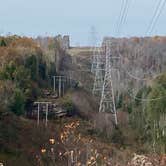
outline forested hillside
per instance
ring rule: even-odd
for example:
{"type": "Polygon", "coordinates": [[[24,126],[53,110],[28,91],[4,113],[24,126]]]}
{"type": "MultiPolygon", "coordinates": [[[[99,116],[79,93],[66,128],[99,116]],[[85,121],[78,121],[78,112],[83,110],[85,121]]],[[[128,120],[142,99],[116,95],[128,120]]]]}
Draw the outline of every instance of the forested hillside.
{"type": "Polygon", "coordinates": [[[110,40],[114,44],[110,45],[113,55],[118,57],[116,61],[112,61],[112,65],[119,71],[119,75],[118,80],[116,71],[113,75],[113,84],[115,87],[115,97],[118,120],[118,126],[113,121],[113,116],[109,112],[99,113],[100,94],[92,95],[92,91],[94,79],[94,75],[91,71],[91,61],[94,48],[86,47],[71,48],[64,50],[56,38],[50,37],[39,37],[36,39],[26,37],[12,36],[0,37],[0,102],[1,106],[0,111],[0,162],[10,166],[17,166],[21,165],[34,166],[39,165],[43,166],[51,164],[64,165],[68,162],[71,162],[70,157],[65,156],[69,149],[75,154],[74,150],[78,149],[77,156],[79,160],[78,165],[81,163],[85,165],[92,164],[94,161],[101,166],[105,164],[124,166],[136,166],[136,159],[142,159],[151,162],[151,165],[160,166],[164,166],[166,149],[166,41],[165,37],[141,38],[104,39],[102,47],[98,48],[102,54],[104,61],[105,41],[110,40]],[[51,109],[55,107],[56,111],[65,114],[60,117],[55,117],[52,110],[48,117],[48,127],[45,126],[45,113],[40,118],[40,125],[36,125],[37,116],[35,117],[31,116],[33,111],[33,103],[36,101],[46,101],[53,102],[51,109]],[[53,92],[53,76],[62,76],[67,79],[70,78],[70,86],[66,86],[62,96],[58,96],[58,91],[64,88],[59,86],[60,82],[56,83],[56,90],[53,92]],[[48,142],[54,139],[55,155],[51,156],[49,150],[53,145],[48,142]]]}
{"type": "Polygon", "coordinates": [[[51,83],[52,75],[56,75],[56,55],[61,56],[56,54],[56,51],[62,51],[56,47],[53,51],[54,51],[54,61],[48,61],[48,59],[51,59],[51,55],[47,55],[44,50],[40,47],[34,39],[25,37],[13,36],[8,37],[1,37],[0,40],[0,101],[1,105],[0,114],[0,161],[9,161],[5,164],[10,165],[18,165],[19,162],[25,163],[28,165],[35,165],[34,160],[35,154],[32,153],[35,148],[35,143],[39,149],[39,142],[37,143],[38,134],[42,134],[41,142],[47,138],[48,140],[50,130],[46,135],[43,132],[42,126],[38,129],[32,127],[37,125],[32,121],[26,121],[27,115],[31,112],[33,102],[39,98],[42,94],[42,89],[46,88],[51,89],[51,83]],[[29,147],[26,147],[27,142],[29,142],[29,147]],[[29,156],[33,157],[28,161],[29,156]]]}

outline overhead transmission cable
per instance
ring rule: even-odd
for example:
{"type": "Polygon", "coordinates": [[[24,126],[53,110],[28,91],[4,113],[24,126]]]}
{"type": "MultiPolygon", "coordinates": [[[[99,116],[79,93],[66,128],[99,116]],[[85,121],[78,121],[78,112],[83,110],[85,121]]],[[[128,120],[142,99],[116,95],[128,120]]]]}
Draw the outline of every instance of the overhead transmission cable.
{"type": "Polygon", "coordinates": [[[117,34],[119,34],[121,30],[124,17],[125,13],[126,13],[127,5],[129,0],[125,0],[123,7],[122,13],[120,18],[117,30],[117,34]]]}
{"type": "MultiPolygon", "coordinates": [[[[150,25],[148,27],[147,33],[150,34],[152,33],[157,22],[165,6],[166,2],[166,0],[160,0],[157,4],[157,8],[156,6],[155,11],[152,18],[150,22],[150,25]]],[[[143,102],[151,101],[155,101],[163,99],[165,96],[163,98],[163,96],[158,98],[146,99],[142,99],[135,96],[132,97],[136,100],[145,101],[143,102]]],[[[131,72],[127,71],[126,70],[127,75],[128,75],[133,78],[140,81],[143,80],[148,80],[144,78],[144,79],[139,78],[129,73],[131,72]]],[[[125,23],[125,18],[124,21],[125,23]]],[[[126,15],[127,17],[127,14],[126,15]]]]}
{"type": "Polygon", "coordinates": [[[123,13],[125,2],[127,0],[122,0],[122,3],[119,16],[117,20],[117,24],[115,26],[115,33],[117,33],[119,26],[121,18],[123,13]]]}
{"type": "MultiPolygon", "coordinates": [[[[148,27],[147,32],[148,33],[149,31],[149,34],[152,32],[156,24],[158,19],[161,14],[163,9],[164,9],[166,2],[166,0],[159,0],[159,2],[158,2],[156,7],[152,18],[148,27]]],[[[144,78],[142,79],[135,76],[134,76],[128,72],[127,71],[128,75],[129,75],[133,78],[139,80],[139,81],[142,80],[148,80],[144,78]]]]}
{"type": "Polygon", "coordinates": [[[159,0],[159,3],[158,1],[157,6],[155,10],[152,18],[149,25],[147,30],[146,33],[148,35],[150,35],[153,31],[160,16],[161,15],[166,3],[166,0],[159,0]]]}
{"type": "Polygon", "coordinates": [[[127,22],[127,18],[129,11],[131,3],[132,0],[129,0],[129,1],[127,5],[126,13],[123,20],[123,25],[127,22]]]}
{"type": "Polygon", "coordinates": [[[115,32],[116,32],[116,36],[117,35],[121,33],[122,26],[123,28],[124,23],[126,23],[127,18],[130,5],[131,1],[132,0],[123,0],[121,8],[120,13],[117,24],[117,28],[115,32]]]}
{"type": "MultiPolygon", "coordinates": [[[[129,0],[123,0],[122,6],[120,12],[120,13],[117,24],[117,29],[115,30],[117,34],[120,33],[122,27],[125,23],[126,22],[131,1],[129,0]]],[[[150,34],[153,31],[156,24],[165,6],[166,2],[166,0],[160,0],[158,3],[153,16],[149,26],[147,32],[148,33],[150,34]]],[[[136,97],[136,96],[132,97],[136,100],[147,101],[145,102],[150,101],[155,101],[163,99],[163,97],[148,99],[142,99],[136,97]]],[[[127,73],[128,75],[135,79],[142,80],[147,80],[145,79],[141,79],[137,77],[135,77],[128,72],[127,73]]]]}
{"type": "Polygon", "coordinates": [[[158,10],[161,4],[162,0],[160,0],[159,2],[158,0],[157,7],[155,9],[154,13],[150,21],[150,23],[147,29],[146,34],[148,34],[149,30],[149,28],[150,30],[153,23],[154,19],[156,16],[158,12],[158,10]]]}
{"type": "MultiPolygon", "coordinates": [[[[162,11],[163,10],[165,6],[166,0],[159,0],[155,9],[154,12],[153,16],[148,27],[146,34],[149,34],[150,35],[154,28],[160,15],[161,15],[162,11]]],[[[139,77],[132,75],[129,71],[126,73],[136,80],[141,81],[141,80],[144,81],[149,79],[143,78],[137,78],[139,77]]]]}

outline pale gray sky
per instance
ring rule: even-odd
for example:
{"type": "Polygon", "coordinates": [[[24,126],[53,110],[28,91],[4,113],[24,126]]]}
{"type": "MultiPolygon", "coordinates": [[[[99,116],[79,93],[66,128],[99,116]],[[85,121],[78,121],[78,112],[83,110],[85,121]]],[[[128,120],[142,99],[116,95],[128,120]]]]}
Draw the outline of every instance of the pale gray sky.
{"type": "MultiPolygon", "coordinates": [[[[52,35],[63,34],[67,34],[71,35],[72,44],[78,44],[85,45],[89,44],[90,36],[90,30],[91,26],[94,26],[100,38],[107,35],[111,36],[115,36],[114,28],[116,24],[120,11],[122,0],[2,0],[0,7],[0,31],[5,33],[10,32],[13,34],[34,36],[47,34],[52,35]]],[[[130,8],[127,21],[123,28],[122,36],[142,36],[144,35],[154,11],[156,4],[159,0],[132,0],[131,8],[130,8]]],[[[166,14],[166,7],[162,13],[160,18],[158,21],[153,34],[157,34],[164,35],[166,34],[166,20],[165,22],[166,14]]]]}

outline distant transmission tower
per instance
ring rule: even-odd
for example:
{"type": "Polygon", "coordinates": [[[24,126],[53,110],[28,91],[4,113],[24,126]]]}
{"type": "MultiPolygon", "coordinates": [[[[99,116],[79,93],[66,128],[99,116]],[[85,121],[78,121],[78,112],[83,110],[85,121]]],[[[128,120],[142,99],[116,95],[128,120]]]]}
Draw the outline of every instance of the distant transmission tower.
{"type": "Polygon", "coordinates": [[[94,75],[95,71],[97,64],[97,59],[96,52],[98,52],[97,45],[97,34],[96,30],[94,26],[92,26],[91,29],[90,33],[91,35],[90,43],[92,55],[91,62],[91,71],[94,75]]]}
{"type": "Polygon", "coordinates": [[[113,69],[111,65],[111,57],[112,59],[111,50],[111,44],[108,40],[106,43],[106,54],[105,61],[106,59],[105,66],[105,72],[104,81],[102,89],[102,93],[101,97],[100,104],[99,112],[110,112],[114,115],[115,121],[116,126],[118,122],[117,121],[117,115],[115,103],[115,96],[114,92],[113,85],[112,75],[113,69]]]}
{"type": "Polygon", "coordinates": [[[104,70],[103,65],[104,67],[103,56],[102,48],[98,47],[96,50],[96,52],[94,56],[93,54],[94,60],[92,64],[94,65],[93,68],[94,76],[95,76],[94,80],[93,91],[92,90],[93,95],[97,94],[101,94],[102,90],[103,83],[104,79],[103,74],[104,70]]]}
{"type": "Polygon", "coordinates": [[[97,52],[97,48],[95,45],[92,49],[92,53],[91,66],[91,71],[94,75],[95,71],[96,67],[97,67],[98,59],[96,55],[98,51],[97,52]]]}
{"type": "Polygon", "coordinates": [[[103,59],[102,54],[102,48],[98,46],[97,39],[98,39],[97,34],[95,27],[92,26],[91,29],[91,44],[92,58],[91,71],[94,75],[94,82],[92,91],[93,95],[97,94],[101,94],[103,82],[103,66],[102,57],[103,59]]]}

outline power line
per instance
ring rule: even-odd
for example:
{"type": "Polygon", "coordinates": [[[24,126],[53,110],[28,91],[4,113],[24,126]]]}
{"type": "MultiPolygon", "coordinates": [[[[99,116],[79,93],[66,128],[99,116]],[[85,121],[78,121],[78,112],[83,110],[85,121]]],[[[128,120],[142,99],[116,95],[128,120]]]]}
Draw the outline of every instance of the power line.
{"type": "MultiPolygon", "coordinates": [[[[122,67],[122,63],[121,62],[121,68],[124,68],[123,69],[127,74],[129,77],[135,80],[140,81],[147,81],[150,79],[148,78],[141,78],[132,74],[131,73],[131,72],[123,67],[122,67]]],[[[122,62],[123,56],[121,55],[119,51],[118,52],[119,56],[121,61],[122,62]]],[[[159,74],[156,74],[155,77],[156,78],[159,74]]],[[[153,80],[152,78],[151,80],[153,80]]],[[[154,76],[153,75],[153,77],[154,77],[154,76]]]]}
{"type": "Polygon", "coordinates": [[[115,32],[116,34],[119,27],[120,21],[120,20],[122,16],[122,12],[125,4],[125,0],[122,0],[122,3],[119,16],[117,20],[117,25],[115,27],[115,32]]]}
{"type": "Polygon", "coordinates": [[[146,99],[139,98],[135,96],[131,96],[130,94],[130,97],[134,98],[136,100],[146,102],[156,101],[166,98],[166,96],[163,96],[158,98],[146,99]]]}
{"type": "Polygon", "coordinates": [[[132,0],[129,0],[128,5],[126,11],[127,9],[127,11],[124,17],[123,21],[123,25],[126,23],[128,14],[132,0]]]}
{"type": "Polygon", "coordinates": [[[166,0],[162,1],[164,0],[160,0],[157,4],[157,6],[154,13],[149,25],[147,30],[146,34],[150,34],[149,35],[153,32],[154,28],[155,27],[158,20],[165,6],[166,2],[166,0]]]}
{"type": "MultiPolygon", "coordinates": [[[[158,4],[157,2],[157,8],[156,6],[155,11],[148,27],[147,33],[148,33],[150,34],[153,30],[158,20],[158,19],[160,16],[165,6],[166,2],[166,0],[162,1],[164,0],[159,0],[158,4]]],[[[138,77],[133,75],[128,71],[126,69],[126,73],[132,78],[139,81],[145,81],[149,79],[143,78],[138,78],[138,77]]],[[[122,58],[121,54],[119,52],[120,57],[122,58]]]]}
{"type": "Polygon", "coordinates": [[[120,31],[122,24],[125,12],[126,12],[128,0],[125,0],[125,1],[122,12],[121,17],[119,21],[118,27],[117,30],[117,34],[121,33],[120,32],[120,31]]]}
{"type": "MultiPolygon", "coordinates": [[[[156,7],[152,18],[148,27],[146,34],[149,34],[149,36],[152,32],[157,22],[160,15],[161,15],[162,11],[163,10],[165,6],[166,0],[162,1],[164,0],[159,0],[156,7]]],[[[146,81],[150,79],[147,78],[140,78],[136,76],[135,76],[128,71],[126,70],[127,75],[128,75],[132,78],[138,81],[146,81]]],[[[121,54],[120,57],[122,58],[121,54]]],[[[152,79],[153,81],[153,78],[152,79]]]]}
{"type": "Polygon", "coordinates": [[[157,4],[157,6],[151,20],[146,32],[146,34],[147,34],[153,23],[153,21],[157,14],[158,10],[158,8],[159,8],[162,1],[163,0],[160,0],[157,4]]]}
{"type": "Polygon", "coordinates": [[[117,30],[116,33],[119,34],[120,34],[121,29],[126,22],[129,10],[130,4],[131,4],[131,0],[126,0],[124,1],[123,1],[120,13],[119,20],[118,18],[119,22],[118,20],[117,30]]]}
{"type": "MultiPolygon", "coordinates": [[[[134,97],[131,93],[129,94],[130,96],[131,97],[136,100],[144,102],[148,102],[157,101],[165,98],[166,96],[158,97],[158,98],[144,99],[136,97],[136,94],[134,97]]],[[[127,70],[121,66],[122,68],[129,77],[138,81],[147,81],[150,79],[142,79],[137,77],[133,75],[127,70]]],[[[159,74],[154,77],[152,77],[154,78],[150,80],[152,81],[153,80],[157,77],[161,75],[159,74]]],[[[122,59],[122,55],[120,53],[119,51],[119,53],[120,61],[122,59]]]]}
{"type": "Polygon", "coordinates": [[[165,6],[166,2],[165,0],[164,0],[163,4],[162,4],[159,12],[155,20],[151,30],[150,32],[151,34],[153,30],[162,12],[165,6]]]}
{"type": "MultiPolygon", "coordinates": [[[[154,13],[147,30],[147,33],[150,34],[153,32],[154,28],[155,27],[158,20],[165,6],[166,2],[166,0],[161,0],[157,3],[157,7],[155,9],[154,13]]],[[[125,24],[127,17],[130,5],[130,2],[132,1],[127,0],[123,0],[123,1],[120,13],[118,20],[117,31],[116,29],[117,34],[120,33],[121,27],[125,24]]],[[[134,96],[130,94],[130,96],[136,100],[138,100],[144,102],[157,101],[162,99],[166,97],[166,96],[159,97],[157,98],[145,99],[139,98],[136,96],[134,96]]],[[[129,71],[125,70],[125,71],[129,77],[130,77],[136,80],[141,81],[146,81],[149,80],[145,78],[143,79],[139,78],[131,74],[129,71]]],[[[121,59],[122,57],[119,52],[120,58],[121,59]]]]}

